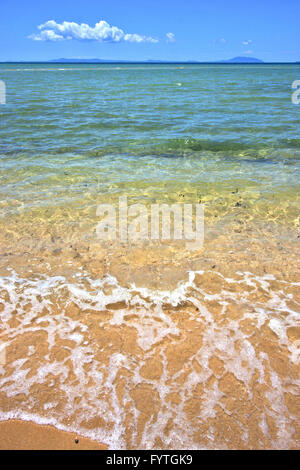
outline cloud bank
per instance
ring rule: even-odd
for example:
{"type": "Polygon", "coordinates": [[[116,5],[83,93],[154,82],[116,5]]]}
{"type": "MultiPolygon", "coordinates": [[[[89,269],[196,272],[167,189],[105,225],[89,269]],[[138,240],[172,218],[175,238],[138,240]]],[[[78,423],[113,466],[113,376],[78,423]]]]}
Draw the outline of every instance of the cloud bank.
{"type": "Polygon", "coordinates": [[[140,43],[145,42],[152,43],[156,43],[159,41],[151,37],[136,34],[126,33],[118,27],[109,25],[106,21],[102,20],[97,23],[92,27],[84,23],[78,24],[74,22],[69,22],[65,21],[62,23],[56,23],[53,19],[45,23],[38,26],[39,33],[30,35],[29,38],[38,41],[51,41],[53,42],[69,40],[78,40],[82,41],[89,40],[93,40],[101,42],[123,42],[140,43]]]}

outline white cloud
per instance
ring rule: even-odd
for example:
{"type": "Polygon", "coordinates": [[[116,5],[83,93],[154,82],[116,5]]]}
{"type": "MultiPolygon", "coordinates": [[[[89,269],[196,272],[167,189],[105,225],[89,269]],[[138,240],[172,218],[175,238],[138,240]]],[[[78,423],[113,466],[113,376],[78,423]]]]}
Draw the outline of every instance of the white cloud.
{"type": "Polygon", "coordinates": [[[243,52],[246,54],[251,54],[254,52],[251,50],[247,50],[243,52]]]}
{"type": "Polygon", "coordinates": [[[168,43],[175,42],[175,34],[171,32],[167,33],[166,32],[167,41],[168,43]]]}
{"type": "Polygon", "coordinates": [[[227,42],[228,41],[224,38],[220,38],[212,40],[212,44],[216,45],[214,46],[219,46],[221,44],[226,44],[227,42]]]}
{"type": "Polygon", "coordinates": [[[253,42],[251,41],[253,40],[249,39],[242,42],[243,45],[249,45],[249,44],[253,42]]]}
{"type": "Polygon", "coordinates": [[[106,21],[102,20],[97,23],[92,27],[84,23],[80,24],[65,21],[61,24],[57,23],[53,20],[51,20],[39,26],[38,25],[39,33],[30,35],[29,38],[38,41],[59,41],[76,39],[74,40],[93,40],[103,42],[120,42],[122,41],[139,43],[144,42],[156,43],[159,41],[151,37],[143,36],[138,34],[124,33],[124,31],[118,27],[109,25],[106,21]]]}

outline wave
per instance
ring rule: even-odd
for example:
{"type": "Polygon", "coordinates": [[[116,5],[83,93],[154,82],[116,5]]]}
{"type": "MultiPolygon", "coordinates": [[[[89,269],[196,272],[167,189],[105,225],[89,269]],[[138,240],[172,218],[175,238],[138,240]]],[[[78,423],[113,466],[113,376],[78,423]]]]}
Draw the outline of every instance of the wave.
{"type": "Polygon", "coordinates": [[[114,277],[107,275],[100,279],[90,279],[82,269],[71,281],[62,276],[53,277],[41,276],[30,279],[22,279],[13,271],[10,276],[0,278],[2,337],[7,350],[8,367],[0,366],[0,395],[9,406],[0,411],[0,420],[16,418],[54,425],[60,429],[67,429],[105,443],[112,449],[137,448],[230,448],[231,429],[227,440],[224,422],[229,416],[241,446],[249,446],[252,433],[261,433],[267,447],[286,448],[295,445],[294,432],[295,416],[286,403],[285,395],[295,396],[299,382],[292,373],[286,380],[289,369],[300,363],[299,343],[292,338],[294,329],[299,325],[298,305],[293,294],[300,284],[278,280],[273,275],[257,276],[249,272],[237,272],[232,279],[213,271],[193,271],[172,291],[122,286],[114,277]],[[254,411],[257,417],[256,425],[246,418],[254,411]],[[210,427],[197,439],[197,434],[208,422],[210,427]],[[217,438],[220,425],[223,430],[222,441],[217,438]],[[279,350],[287,355],[275,360],[279,350]],[[270,420],[278,432],[271,431],[270,420]]]}

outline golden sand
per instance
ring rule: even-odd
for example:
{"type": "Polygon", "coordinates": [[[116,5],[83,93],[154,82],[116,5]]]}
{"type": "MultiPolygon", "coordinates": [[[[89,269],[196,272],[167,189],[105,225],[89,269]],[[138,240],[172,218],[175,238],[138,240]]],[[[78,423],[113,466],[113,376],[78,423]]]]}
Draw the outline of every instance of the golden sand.
{"type": "Polygon", "coordinates": [[[74,440],[79,434],[94,441],[79,439],[81,448],[95,448],[95,440],[111,448],[144,449],[300,449],[299,410],[299,361],[300,329],[297,321],[300,311],[299,229],[254,224],[242,224],[237,221],[226,231],[209,229],[202,252],[188,252],[181,245],[158,245],[124,246],[114,243],[104,244],[68,233],[56,233],[57,227],[35,233],[18,243],[15,233],[5,231],[1,261],[0,311],[2,320],[1,340],[6,346],[6,363],[0,367],[0,407],[2,419],[21,418],[57,425],[60,429],[73,430],[73,435],[45,426],[40,434],[37,425],[12,421],[1,424],[0,448],[29,448],[33,445],[43,448],[74,448],[74,440]]]}
{"type": "Polygon", "coordinates": [[[50,426],[42,426],[31,422],[27,422],[16,420],[11,420],[4,422],[0,422],[0,450],[106,450],[106,446],[89,439],[83,438],[73,433],[69,433],[62,431],[50,426]]]}

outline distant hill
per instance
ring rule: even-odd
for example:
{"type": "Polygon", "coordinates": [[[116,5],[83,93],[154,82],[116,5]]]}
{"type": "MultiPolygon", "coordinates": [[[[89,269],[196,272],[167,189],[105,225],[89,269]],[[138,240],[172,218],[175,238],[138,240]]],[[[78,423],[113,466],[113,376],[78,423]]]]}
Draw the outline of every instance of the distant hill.
{"type": "Polygon", "coordinates": [[[218,63],[265,63],[261,60],[256,58],[250,57],[236,57],[231,59],[218,61],[218,63]]]}

